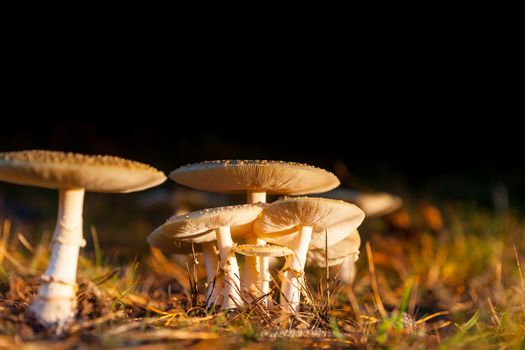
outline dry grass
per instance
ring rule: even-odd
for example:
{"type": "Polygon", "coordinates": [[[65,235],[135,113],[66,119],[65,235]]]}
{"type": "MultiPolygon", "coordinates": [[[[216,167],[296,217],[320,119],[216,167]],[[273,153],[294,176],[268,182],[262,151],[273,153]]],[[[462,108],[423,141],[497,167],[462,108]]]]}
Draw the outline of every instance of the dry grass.
{"type": "Polygon", "coordinates": [[[139,259],[118,264],[104,262],[104,253],[98,248],[96,230],[90,230],[95,252],[82,256],[79,267],[79,318],[66,338],[56,339],[25,316],[25,311],[39,284],[38,275],[44,270],[48,257],[48,236],[37,242],[32,242],[24,235],[12,233],[9,220],[4,220],[0,238],[0,348],[53,346],[58,349],[89,345],[95,347],[151,347],[173,342],[182,347],[195,348],[241,348],[249,344],[255,349],[317,347],[344,348],[350,346],[411,348],[506,348],[523,349],[525,345],[525,281],[523,267],[525,260],[525,223],[516,215],[497,216],[481,209],[457,204],[441,210],[425,204],[410,212],[399,212],[391,217],[389,229],[382,225],[370,231],[362,248],[362,256],[353,288],[340,285],[336,278],[337,268],[327,280],[325,271],[310,271],[304,306],[287,329],[279,328],[279,308],[276,304],[269,312],[256,301],[235,312],[213,312],[204,308],[202,280],[195,284],[195,279],[205,275],[200,264],[179,264],[157,250],[139,259]]]}

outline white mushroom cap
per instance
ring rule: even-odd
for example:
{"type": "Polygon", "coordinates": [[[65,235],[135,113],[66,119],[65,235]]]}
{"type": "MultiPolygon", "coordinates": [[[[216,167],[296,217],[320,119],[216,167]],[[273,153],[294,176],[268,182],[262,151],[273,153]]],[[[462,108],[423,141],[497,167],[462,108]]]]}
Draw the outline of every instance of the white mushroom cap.
{"type": "Polygon", "coordinates": [[[388,214],[400,208],[402,204],[402,200],[397,196],[382,192],[362,192],[343,188],[339,188],[323,194],[323,197],[342,200],[354,203],[360,207],[365,213],[367,217],[376,217],[388,214]]]}
{"type": "Polygon", "coordinates": [[[364,212],[355,205],[343,201],[321,198],[298,197],[281,199],[274,202],[266,207],[259,218],[254,222],[254,230],[255,234],[268,242],[294,248],[298,239],[300,226],[313,226],[310,248],[321,248],[325,246],[325,231],[327,235],[328,245],[335,244],[343,239],[360,225],[365,216],[364,212]]]}
{"type": "Polygon", "coordinates": [[[52,151],[31,150],[24,151],[0,153],[0,180],[13,183],[55,189],[81,188],[91,192],[100,192],[123,193],[137,191],[152,187],[164,182],[166,178],[164,174],[151,166],[141,163],[112,156],[90,155],[52,151]]]}
{"type": "Polygon", "coordinates": [[[186,242],[200,243],[216,241],[216,234],[215,230],[221,227],[230,227],[232,237],[238,238],[252,232],[252,223],[260,213],[263,207],[261,202],[256,204],[250,204],[221,207],[196,211],[182,215],[172,217],[154,231],[169,238],[186,242]]]}
{"type": "Polygon", "coordinates": [[[307,262],[307,266],[318,267],[326,267],[326,262],[328,262],[328,266],[336,266],[342,264],[346,260],[356,261],[359,255],[359,249],[361,241],[358,230],[354,230],[351,234],[341,241],[328,247],[328,261],[326,261],[326,248],[314,249],[310,249],[307,254],[308,257],[307,262]]]}
{"type": "Polygon", "coordinates": [[[236,253],[247,256],[277,257],[281,257],[291,255],[294,253],[291,249],[286,247],[273,245],[263,245],[265,246],[259,245],[245,244],[243,245],[237,245],[234,249],[236,253]]]}
{"type": "Polygon", "coordinates": [[[184,255],[192,254],[192,244],[195,253],[202,252],[202,247],[198,244],[194,244],[175,240],[171,238],[162,235],[159,231],[155,231],[147,237],[147,241],[150,246],[154,247],[166,252],[184,255]]]}
{"type": "Polygon", "coordinates": [[[263,192],[270,194],[279,194],[298,195],[324,192],[337,187],[340,183],[335,175],[325,170],[304,164],[280,161],[252,160],[222,160],[220,161],[209,161],[182,166],[171,173],[169,177],[176,182],[189,187],[213,192],[234,193],[240,193],[248,191],[263,192]]]}

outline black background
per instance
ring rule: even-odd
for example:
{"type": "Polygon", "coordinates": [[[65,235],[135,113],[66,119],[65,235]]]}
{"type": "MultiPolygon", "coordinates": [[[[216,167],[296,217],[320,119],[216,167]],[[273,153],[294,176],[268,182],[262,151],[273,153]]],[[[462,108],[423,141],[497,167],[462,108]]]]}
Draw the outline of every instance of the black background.
{"type": "Polygon", "coordinates": [[[353,177],[346,179],[347,185],[395,191],[405,191],[440,197],[481,199],[486,201],[493,187],[503,184],[510,189],[512,201],[519,205],[523,194],[525,174],[525,162],[521,155],[522,147],[517,126],[500,122],[491,125],[481,121],[457,120],[428,116],[417,119],[390,117],[367,117],[323,114],[298,117],[254,116],[247,115],[236,118],[218,115],[207,118],[190,113],[179,112],[174,109],[161,118],[155,111],[135,110],[134,118],[117,120],[81,113],[65,121],[42,118],[34,122],[22,116],[1,131],[0,150],[5,151],[27,149],[47,149],[71,151],[93,154],[112,154],[148,163],[166,172],[186,163],[217,159],[273,159],[305,162],[333,170],[335,161],[344,162],[353,177]]]}
{"type": "Polygon", "coordinates": [[[0,151],[28,149],[50,149],[96,154],[112,154],[148,163],[167,172],[183,164],[205,160],[235,158],[278,159],[308,163],[332,170],[336,161],[343,161],[354,177],[345,184],[447,199],[471,199],[490,204],[490,193],[495,186],[508,188],[512,204],[521,205],[525,196],[525,169],[521,95],[516,87],[516,56],[503,48],[491,54],[484,47],[451,42],[440,49],[422,40],[416,45],[389,40],[389,45],[375,47],[369,42],[350,56],[326,48],[326,55],[310,53],[306,56],[259,52],[255,55],[214,55],[210,52],[173,49],[177,56],[168,55],[164,46],[143,51],[108,44],[93,50],[77,51],[81,46],[72,43],[70,53],[35,44],[41,39],[36,38],[32,42],[36,51],[29,55],[26,50],[13,50],[6,57],[10,63],[5,66],[0,135],[0,151]]]}

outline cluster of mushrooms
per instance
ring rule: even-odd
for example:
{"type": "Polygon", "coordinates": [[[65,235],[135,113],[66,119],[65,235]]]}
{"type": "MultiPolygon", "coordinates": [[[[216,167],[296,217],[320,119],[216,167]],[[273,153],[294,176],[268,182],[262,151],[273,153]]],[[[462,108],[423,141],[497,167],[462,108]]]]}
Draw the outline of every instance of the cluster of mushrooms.
{"type": "MultiPolygon", "coordinates": [[[[292,313],[298,309],[304,287],[304,268],[306,263],[321,267],[348,264],[348,283],[353,277],[353,263],[358,258],[360,239],[357,230],[366,214],[356,205],[337,199],[310,197],[285,197],[266,204],[267,194],[293,196],[327,192],[341,184],[335,175],[325,170],[303,164],[275,161],[228,161],[204,162],[181,167],[170,173],[170,178],[180,184],[200,190],[225,193],[239,193],[247,195],[247,204],[206,209],[173,216],[148,236],[148,244],[166,251],[184,255],[195,251],[202,252],[207,274],[207,306],[224,310],[241,307],[246,301],[256,301],[268,306],[271,296],[269,258],[285,256],[286,262],[282,270],[280,301],[283,313],[292,313]],[[235,254],[246,255],[241,271],[235,254]]],[[[41,277],[42,283],[28,311],[43,325],[61,331],[74,319],[76,308],[76,277],[79,248],[84,246],[82,223],[84,192],[126,193],[143,190],[163,183],[167,178],[162,172],[146,164],[111,156],[93,156],[52,151],[21,151],[0,153],[0,181],[60,190],[57,222],[52,241],[51,254],[47,270],[41,277]]],[[[331,197],[342,197],[340,191],[331,197]]]]}

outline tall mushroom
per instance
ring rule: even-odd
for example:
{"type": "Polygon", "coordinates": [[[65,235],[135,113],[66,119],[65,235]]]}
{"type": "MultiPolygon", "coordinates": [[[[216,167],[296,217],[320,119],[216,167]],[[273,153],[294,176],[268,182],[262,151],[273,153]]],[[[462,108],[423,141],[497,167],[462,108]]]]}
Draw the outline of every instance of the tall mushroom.
{"type": "Polygon", "coordinates": [[[285,311],[292,312],[298,310],[301,292],[303,285],[304,268],[309,247],[320,249],[326,245],[332,245],[342,240],[359,226],[365,217],[364,213],[356,206],[342,201],[319,198],[298,197],[278,200],[267,206],[254,224],[254,232],[268,242],[288,247],[294,250],[294,254],[287,261],[284,271],[281,287],[281,305],[285,311]]]}
{"type": "Polygon", "coordinates": [[[147,241],[149,245],[167,252],[183,255],[188,255],[194,252],[202,252],[203,256],[206,273],[207,290],[206,295],[206,299],[208,306],[212,306],[223,287],[223,281],[222,276],[217,276],[217,271],[219,263],[215,245],[213,242],[204,242],[194,245],[190,243],[175,240],[161,234],[159,230],[156,230],[148,236],[147,241]]]}
{"type": "Polygon", "coordinates": [[[57,222],[53,237],[51,255],[47,270],[42,276],[42,285],[30,307],[30,311],[42,325],[49,328],[56,327],[56,332],[61,333],[74,317],[76,306],[75,288],[79,248],[84,246],[82,223],[83,204],[85,191],[97,192],[124,193],[142,190],[158,185],[167,179],[163,173],[146,164],[111,156],[96,156],[50,151],[33,150],[25,151],[0,153],[0,180],[18,184],[35,186],[59,190],[59,204],[57,222]]]}
{"type": "Polygon", "coordinates": [[[240,281],[239,270],[235,253],[232,235],[240,237],[247,233],[252,231],[252,224],[262,210],[262,206],[258,204],[249,204],[244,205],[221,207],[197,211],[171,218],[157,229],[153,234],[157,233],[174,240],[197,243],[217,242],[220,259],[220,268],[224,276],[224,285],[221,294],[223,299],[219,301],[222,309],[235,308],[243,304],[240,294],[240,281]]]}
{"type": "MultiPolygon", "coordinates": [[[[247,194],[247,203],[266,202],[266,194],[289,195],[301,195],[315,193],[321,193],[337,187],[340,183],[335,175],[325,170],[308,165],[290,162],[259,160],[223,160],[219,161],[209,161],[183,166],[173,171],[168,177],[180,184],[197,189],[214,192],[247,194]]],[[[247,256],[245,262],[243,277],[243,286],[247,291],[248,296],[258,297],[262,295],[268,294],[270,278],[268,257],[255,257],[247,256]]],[[[262,239],[252,235],[246,239],[248,244],[266,245],[266,242],[262,239]]]]}

